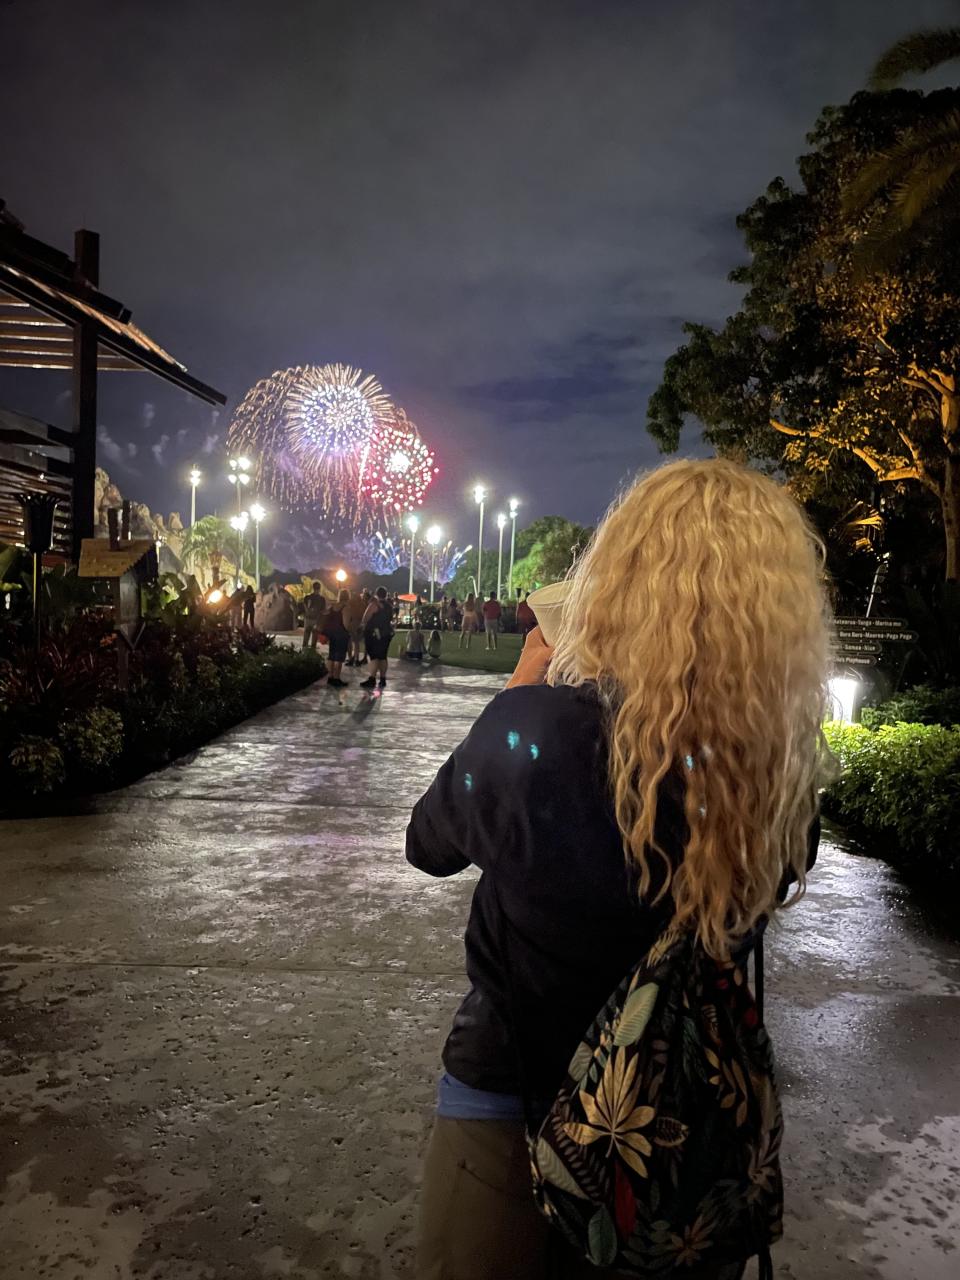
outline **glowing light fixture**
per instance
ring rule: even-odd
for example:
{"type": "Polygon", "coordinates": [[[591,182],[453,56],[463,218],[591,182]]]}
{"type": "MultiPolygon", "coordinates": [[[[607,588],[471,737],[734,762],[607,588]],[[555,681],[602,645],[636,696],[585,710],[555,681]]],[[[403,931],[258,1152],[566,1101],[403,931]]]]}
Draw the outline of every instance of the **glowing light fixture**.
{"type": "Polygon", "coordinates": [[[516,498],[510,498],[509,503],[509,511],[511,523],[510,555],[508,577],[508,585],[507,592],[508,598],[513,598],[514,588],[513,580],[514,572],[516,524],[520,501],[516,498]]]}
{"type": "Polygon", "coordinates": [[[498,540],[498,560],[497,583],[497,597],[500,598],[502,594],[503,544],[503,533],[508,520],[507,516],[503,512],[497,514],[496,521],[499,535],[498,540]]]}
{"type": "Polygon", "coordinates": [[[408,516],[406,523],[411,535],[410,544],[410,554],[409,577],[408,594],[413,595],[415,559],[415,544],[416,534],[420,524],[420,519],[415,513],[408,516]]]}
{"type": "Polygon", "coordinates": [[[853,723],[856,715],[857,705],[862,687],[862,681],[856,677],[833,677],[828,682],[828,693],[832,704],[831,708],[833,717],[841,723],[853,723]]]}
{"type": "Polygon", "coordinates": [[[482,598],[482,550],[484,515],[484,506],[486,495],[486,489],[481,483],[474,486],[474,499],[479,507],[478,565],[476,583],[476,594],[482,598]]]}
{"type": "Polygon", "coordinates": [[[437,574],[437,548],[443,536],[440,526],[432,525],[426,530],[425,537],[431,548],[431,569],[430,592],[430,602],[435,603],[435,590],[437,574]]]}

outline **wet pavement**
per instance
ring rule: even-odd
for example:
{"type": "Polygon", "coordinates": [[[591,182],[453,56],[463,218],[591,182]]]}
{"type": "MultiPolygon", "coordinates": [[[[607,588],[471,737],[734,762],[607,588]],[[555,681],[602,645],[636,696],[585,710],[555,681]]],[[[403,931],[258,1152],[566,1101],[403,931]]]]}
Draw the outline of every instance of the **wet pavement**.
{"type": "MultiPolygon", "coordinates": [[[[421,673],[398,669],[384,698],[313,687],[247,721],[191,758],[98,802],[95,814],[0,823],[4,888],[0,923],[0,1276],[48,1280],[237,1280],[410,1277],[419,1158],[429,1123],[441,1034],[463,989],[461,940],[473,875],[433,882],[404,863],[401,840],[409,807],[500,683],[499,678],[444,668],[421,673]]],[[[806,900],[781,918],[768,953],[768,1016],[781,1064],[787,1119],[787,1238],[775,1255],[782,1280],[957,1280],[960,1264],[960,944],[934,933],[892,872],[827,838],[806,900]]]]}

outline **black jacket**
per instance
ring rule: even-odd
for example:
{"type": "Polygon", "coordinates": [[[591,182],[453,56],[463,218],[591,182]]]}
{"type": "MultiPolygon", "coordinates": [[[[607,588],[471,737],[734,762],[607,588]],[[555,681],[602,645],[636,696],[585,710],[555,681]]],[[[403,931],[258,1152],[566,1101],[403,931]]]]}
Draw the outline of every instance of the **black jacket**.
{"type": "MultiPolygon", "coordinates": [[[[628,876],[622,839],[615,820],[607,778],[607,751],[602,709],[593,688],[531,686],[505,691],[490,703],[414,809],[407,833],[407,858],[414,866],[435,876],[453,875],[474,863],[483,872],[475,890],[465,938],[467,974],[472,987],[458,1009],[442,1058],[448,1072],[470,1086],[491,1091],[550,1096],[558,1089],[579,1040],[629,968],[642,957],[668,922],[672,908],[668,894],[655,909],[640,903],[628,876]],[[525,1079],[519,1080],[518,1049],[525,1079]]],[[[682,779],[672,776],[664,782],[658,802],[657,841],[675,866],[682,858],[686,832],[682,779]]],[[[659,860],[654,856],[652,897],[656,895],[659,860]]],[[[820,830],[811,831],[811,865],[820,830]]]]}
{"type": "MultiPolygon", "coordinates": [[[[629,884],[622,840],[615,822],[607,784],[605,739],[600,706],[592,689],[538,686],[507,690],[491,702],[415,808],[407,833],[407,857],[413,865],[437,877],[454,874],[475,863],[483,872],[475,891],[465,939],[467,973],[472,985],[457,1014],[443,1054],[447,1071],[470,1086],[502,1092],[521,1092],[511,1024],[521,1037],[527,1089],[532,1093],[555,1092],[581,1036],[625,973],[649,948],[671,912],[663,902],[655,912],[640,905],[629,884]],[[513,991],[505,975],[509,963],[513,991]]],[[[665,787],[659,804],[658,835],[664,850],[679,859],[683,845],[682,789],[678,783],[665,787]]]]}

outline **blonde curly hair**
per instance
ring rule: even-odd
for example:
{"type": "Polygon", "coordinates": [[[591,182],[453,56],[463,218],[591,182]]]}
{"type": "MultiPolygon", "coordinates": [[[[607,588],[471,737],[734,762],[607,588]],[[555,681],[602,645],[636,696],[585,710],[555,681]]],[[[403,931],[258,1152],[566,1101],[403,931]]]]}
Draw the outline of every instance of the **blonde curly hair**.
{"type": "Polygon", "coordinates": [[[670,463],[641,477],[610,510],[574,571],[548,679],[552,684],[596,682],[610,711],[609,771],[615,809],[628,856],[639,869],[639,894],[646,899],[652,884],[650,856],[662,857],[668,874],[658,896],[671,892],[679,925],[695,928],[708,953],[724,959],[737,939],[777,906],[778,891],[788,871],[798,883],[792,901],[803,894],[810,828],[828,755],[822,738],[830,637],[821,543],[796,500],[772,480],[726,459],[670,463]],[[689,834],[682,863],[674,869],[654,838],[659,786],[671,769],[681,771],[685,781],[685,813],[689,834]]]}

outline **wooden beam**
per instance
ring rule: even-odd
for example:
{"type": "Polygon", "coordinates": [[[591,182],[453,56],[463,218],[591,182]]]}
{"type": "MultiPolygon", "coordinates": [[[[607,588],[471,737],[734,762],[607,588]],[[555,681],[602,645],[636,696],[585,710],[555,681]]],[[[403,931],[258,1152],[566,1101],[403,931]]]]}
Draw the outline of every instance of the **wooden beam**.
{"type": "Polygon", "coordinates": [[[69,340],[73,327],[48,317],[28,318],[10,318],[0,315],[0,340],[7,338],[28,338],[42,340],[52,337],[69,340]]]}
{"type": "MultiPolygon", "coordinates": [[[[109,348],[115,354],[128,360],[134,368],[151,372],[211,405],[226,404],[226,396],[195,378],[179,367],[165,360],[126,335],[117,333],[86,318],[80,320],[76,313],[65,310],[69,303],[58,304],[55,299],[47,297],[27,280],[19,279],[15,282],[8,281],[5,287],[18,293],[39,311],[76,324],[76,328],[92,323],[97,330],[101,346],[109,348]]],[[[130,365],[114,363],[104,368],[125,369],[130,365]]],[[[61,367],[53,364],[36,364],[31,367],[61,367]]],[[[17,363],[17,357],[7,357],[5,363],[17,363]]]]}
{"type": "Polygon", "coordinates": [[[72,352],[72,336],[69,331],[64,332],[62,328],[47,334],[42,333],[38,334],[14,335],[0,329],[0,351],[44,353],[72,352]]]}
{"type": "MultiPolygon", "coordinates": [[[[21,367],[39,369],[73,369],[72,351],[61,352],[55,351],[45,354],[40,353],[6,352],[0,343],[0,367],[21,367]]],[[[141,365],[124,357],[101,353],[98,358],[98,368],[103,372],[145,372],[141,365]]]]}
{"type": "MultiPolygon", "coordinates": [[[[79,563],[82,540],[94,537],[95,525],[94,497],[95,493],[97,416],[97,391],[98,323],[85,317],[73,330],[73,424],[75,435],[72,504],[73,519],[72,538],[72,558],[79,563]]],[[[75,258],[78,272],[95,287],[98,282],[99,238],[88,232],[78,231],[75,237],[75,258]]]]}

